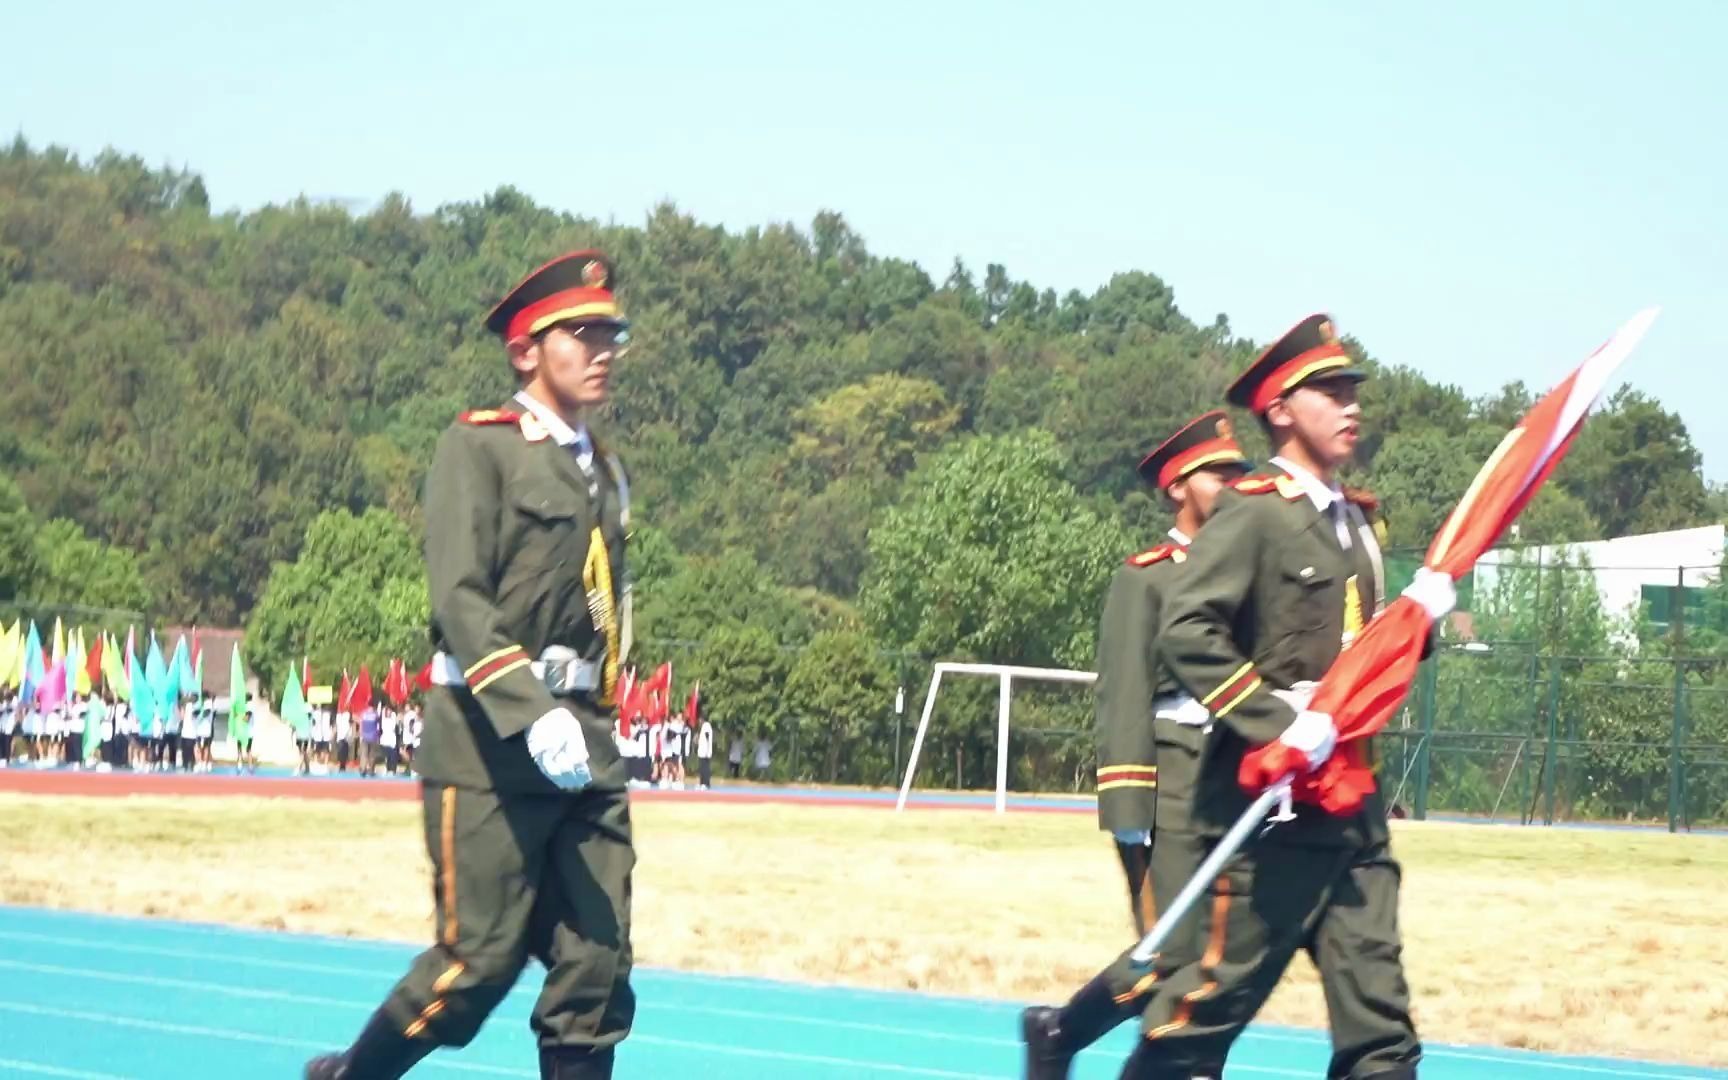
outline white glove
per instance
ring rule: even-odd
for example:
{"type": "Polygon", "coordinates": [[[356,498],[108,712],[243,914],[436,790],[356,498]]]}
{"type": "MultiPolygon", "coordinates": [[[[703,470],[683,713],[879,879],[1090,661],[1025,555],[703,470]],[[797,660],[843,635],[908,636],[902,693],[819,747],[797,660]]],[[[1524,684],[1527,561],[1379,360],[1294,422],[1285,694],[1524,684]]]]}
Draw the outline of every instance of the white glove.
{"type": "Polygon", "coordinates": [[[1298,713],[1307,710],[1319,686],[1318,682],[1307,680],[1294,683],[1288,690],[1273,689],[1270,693],[1282,700],[1298,713]]]}
{"type": "Polygon", "coordinates": [[[1412,582],[1401,595],[1410,598],[1423,607],[1432,621],[1439,621],[1456,607],[1457,598],[1454,580],[1446,573],[1423,567],[1417,570],[1412,582]]]}
{"type": "Polygon", "coordinates": [[[1212,722],[1211,713],[1190,695],[1183,693],[1155,699],[1153,705],[1155,718],[1172,720],[1181,725],[1209,728],[1212,722]]]}
{"type": "Polygon", "coordinates": [[[1306,757],[1309,772],[1315,770],[1330,757],[1335,747],[1338,733],[1332,716],[1304,709],[1298,712],[1295,720],[1279,737],[1279,742],[1298,750],[1306,757]]]}
{"type": "Polygon", "coordinates": [[[567,791],[578,791],[592,783],[588,752],[580,721],[566,708],[555,708],[534,722],[526,732],[527,747],[537,766],[554,784],[567,791]]]}
{"type": "Polygon", "coordinates": [[[1130,846],[1150,846],[1152,839],[1151,830],[1119,829],[1113,831],[1114,837],[1118,843],[1130,846]]]}

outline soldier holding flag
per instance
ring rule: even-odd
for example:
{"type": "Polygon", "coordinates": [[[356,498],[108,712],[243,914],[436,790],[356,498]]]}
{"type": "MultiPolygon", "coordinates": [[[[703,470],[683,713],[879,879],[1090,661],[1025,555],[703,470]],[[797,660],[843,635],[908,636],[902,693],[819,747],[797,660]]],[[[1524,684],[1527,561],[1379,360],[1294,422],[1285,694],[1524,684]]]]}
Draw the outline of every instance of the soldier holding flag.
{"type": "MultiPolygon", "coordinates": [[[[1259,417],[1275,451],[1270,472],[1240,481],[1224,495],[1163,611],[1160,650],[1178,679],[1206,711],[1211,728],[1191,809],[1199,833],[1220,838],[1249,805],[1238,779],[1243,759],[1254,748],[1275,743],[1290,748],[1310,770],[1331,755],[1338,735],[1331,717],[1308,709],[1308,696],[1342,649],[1382,605],[1384,588],[1375,508],[1369,499],[1346,495],[1335,475],[1353,454],[1362,426],[1356,386],[1366,376],[1352,365],[1327,316],[1306,318],[1266,350],[1229,390],[1228,399],[1259,417]]],[[[1328,1006],[1334,1050],[1329,1078],[1414,1078],[1422,1052],[1410,1014],[1397,920],[1400,868],[1392,856],[1384,803],[1376,791],[1356,814],[1337,818],[1308,805],[1226,864],[1167,953],[1153,962],[1159,986],[1145,1010],[1143,1034],[1122,1075],[1135,1078],[1216,1078],[1232,1044],[1269,995],[1297,950],[1308,952],[1319,971],[1328,1006]]]]}

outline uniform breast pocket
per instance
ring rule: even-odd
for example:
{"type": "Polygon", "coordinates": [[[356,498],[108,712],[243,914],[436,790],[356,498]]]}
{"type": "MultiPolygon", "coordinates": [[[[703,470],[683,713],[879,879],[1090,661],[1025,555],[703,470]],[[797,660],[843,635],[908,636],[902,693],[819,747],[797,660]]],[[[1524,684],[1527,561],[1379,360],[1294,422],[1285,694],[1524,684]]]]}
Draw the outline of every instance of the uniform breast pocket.
{"type": "Polygon", "coordinates": [[[1308,631],[1319,630],[1338,621],[1342,607],[1342,596],[1335,576],[1316,561],[1293,556],[1282,563],[1281,588],[1282,602],[1279,606],[1285,611],[1292,629],[1308,631]]]}
{"type": "Polygon", "coordinates": [[[582,558],[586,542],[580,531],[581,505],[576,493],[566,488],[546,483],[530,483],[511,488],[506,496],[515,518],[515,538],[509,557],[510,564],[526,569],[550,570],[582,558]]]}

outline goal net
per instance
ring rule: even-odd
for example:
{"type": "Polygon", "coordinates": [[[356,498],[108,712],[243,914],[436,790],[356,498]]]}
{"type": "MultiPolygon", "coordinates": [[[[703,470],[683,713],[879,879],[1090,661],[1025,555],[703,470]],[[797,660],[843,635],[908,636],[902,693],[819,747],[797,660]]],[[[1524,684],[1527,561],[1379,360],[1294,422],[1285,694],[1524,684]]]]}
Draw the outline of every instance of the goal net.
{"type": "Polygon", "coordinates": [[[978,676],[997,679],[998,686],[996,758],[995,810],[999,813],[1005,812],[1009,766],[1009,730],[1013,684],[1018,681],[1083,684],[1096,682],[1096,673],[1067,669],[972,663],[942,662],[935,665],[896,804],[896,811],[904,810],[928,732],[938,693],[945,676],[978,676]]]}

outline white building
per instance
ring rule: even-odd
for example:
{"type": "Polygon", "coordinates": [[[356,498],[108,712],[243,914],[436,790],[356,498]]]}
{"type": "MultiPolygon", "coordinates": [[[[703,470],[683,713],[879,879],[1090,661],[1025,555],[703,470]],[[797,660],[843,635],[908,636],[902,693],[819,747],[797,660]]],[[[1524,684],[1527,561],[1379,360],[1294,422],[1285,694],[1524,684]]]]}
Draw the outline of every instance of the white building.
{"type": "Polygon", "coordinates": [[[1683,584],[1689,592],[1701,589],[1715,582],[1723,559],[1728,526],[1710,526],[1621,537],[1602,541],[1491,551],[1476,566],[1476,588],[1491,588],[1498,565],[1515,564],[1524,568],[1552,564],[1562,557],[1574,566],[1585,560],[1592,568],[1605,614],[1612,616],[1626,616],[1646,604],[1653,620],[1662,625],[1667,624],[1675,586],[1683,584]]]}

